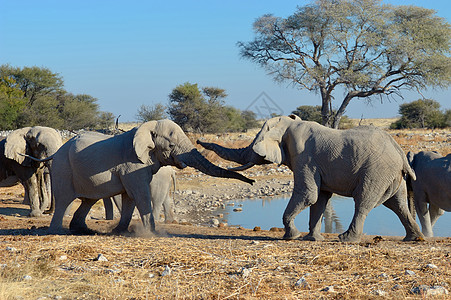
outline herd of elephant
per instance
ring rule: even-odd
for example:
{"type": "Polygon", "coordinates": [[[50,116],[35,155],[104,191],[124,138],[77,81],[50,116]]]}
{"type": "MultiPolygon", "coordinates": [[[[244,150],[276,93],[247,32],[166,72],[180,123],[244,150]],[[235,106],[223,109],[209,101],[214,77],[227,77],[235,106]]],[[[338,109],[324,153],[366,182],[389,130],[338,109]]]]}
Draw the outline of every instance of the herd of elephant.
{"type": "Polygon", "coordinates": [[[107,135],[95,132],[85,132],[77,135],[64,143],[59,133],[52,128],[37,126],[15,130],[0,142],[0,187],[10,186],[19,182],[25,187],[24,201],[30,204],[32,217],[40,216],[47,208],[53,214],[48,233],[60,233],[63,229],[63,217],[73,201],[77,198],[82,201],[70,220],[69,230],[80,233],[91,232],[86,223],[86,218],[92,206],[100,199],[104,199],[107,215],[112,218],[111,197],[120,209],[120,221],[112,231],[119,234],[127,231],[136,206],[145,230],[155,232],[155,219],[164,207],[166,221],[173,219],[173,202],[169,195],[171,183],[176,181],[173,166],[181,169],[190,166],[210,176],[237,179],[251,184],[255,181],[237,173],[256,165],[275,163],[285,165],[293,171],[294,185],[292,195],[283,215],[283,222],[285,229],[284,239],[297,239],[301,234],[294,225],[294,218],[305,208],[310,207],[309,232],[303,239],[308,240],[322,240],[321,223],[325,209],[333,193],[354,198],[354,216],[348,229],[338,237],[342,242],[355,242],[360,240],[365,219],[370,210],[381,204],[392,210],[399,218],[406,231],[405,240],[414,240],[433,235],[432,228],[438,217],[446,211],[451,211],[451,154],[445,157],[433,152],[410,153],[406,156],[401,148],[389,134],[372,126],[361,126],[347,130],[335,130],[291,115],[278,117],[267,120],[250,145],[239,149],[226,148],[216,144],[197,141],[204,148],[216,152],[221,158],[239,163],[241,167],[224,169],[213,164],[201,155],[180,127],[170,120],[149,121],[131,130],[118,135],[107,135]],[[415,219],[415,210],[422,225],[422,233],[415,219]],[[409,207],[409,197],[414,204],[409,207]]]}

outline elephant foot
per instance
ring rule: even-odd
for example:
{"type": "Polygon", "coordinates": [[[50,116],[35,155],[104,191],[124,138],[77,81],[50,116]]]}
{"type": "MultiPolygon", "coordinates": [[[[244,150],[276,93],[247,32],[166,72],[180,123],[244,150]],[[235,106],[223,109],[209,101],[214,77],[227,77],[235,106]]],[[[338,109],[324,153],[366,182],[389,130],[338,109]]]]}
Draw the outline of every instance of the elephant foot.
{"type": "Polygon", "coordinates": [[[340,242],[359,242],[360,240],[360,235],[353,233],[348,232],[350,231],[346,231],[338,236],[340,242]]]}
{"type": "Polygon", "coordinates": [[[71,233],[75,234],[88,235],[94,235],[96,232],[88,228],[86,224],[82,225],[76,225],[70,224],[69,228],[71,232],[71,233]]]}
{"type": "Polygon", "coordinates": [[[320,241],[324,240],[324,237],[320,234],[309,234],[311,233],[308,234],[302,238],[303,240],[310,241],[320,241]]]}
{"type": "Polygon", "coordinates": [[[285,228],[285,233],[283,237],[284,240],[293,240],[298,238],[302,235],[301,234],[296,228],[290,229],[285,228]]]}
{"type": "Polygon", "coordinates": [[[407,234],[403,240],[404,241],[425,241],[425,239],[423,235],[421,234],[409,234],[408,236],[407,234]]]}
{"type": "Polygon", "coordinates": [[[38,210],[34,210],[30,212],[29,217],[40,217],[42,216],[42,212],[38,210]]]}

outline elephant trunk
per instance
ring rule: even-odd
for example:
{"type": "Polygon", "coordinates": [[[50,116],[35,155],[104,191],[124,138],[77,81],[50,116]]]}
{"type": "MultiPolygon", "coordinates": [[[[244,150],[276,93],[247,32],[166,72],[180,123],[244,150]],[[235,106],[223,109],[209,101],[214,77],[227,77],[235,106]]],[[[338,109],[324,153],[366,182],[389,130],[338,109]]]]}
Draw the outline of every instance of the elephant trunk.
{"type": "Polygon", "coordinates": [[[238,163],[242,165],[246,164],[251,161],[251,154],[252,144],[244,148],[239,148],[235,149],[231,148],[227,148],[214,143],[210,143],[204,142],[197,140],[197,144],[199,144],[203,147],[208,150],[214,151],[217,155],[226,160],[232,161],[238,163]]]}
{"type": "Polygon", "coordinates": [[[178,156],[178,160],[183,163],[200,171],[208,175],[216,177],[230,178],[234,178],[245,182],[253,185],[254,180],[248,178],[240,174],[233,171],[227,170],[219,167],[213,164],[200,154],[198,150],[194,148],[189,152],[182,154],[178,156]]]}

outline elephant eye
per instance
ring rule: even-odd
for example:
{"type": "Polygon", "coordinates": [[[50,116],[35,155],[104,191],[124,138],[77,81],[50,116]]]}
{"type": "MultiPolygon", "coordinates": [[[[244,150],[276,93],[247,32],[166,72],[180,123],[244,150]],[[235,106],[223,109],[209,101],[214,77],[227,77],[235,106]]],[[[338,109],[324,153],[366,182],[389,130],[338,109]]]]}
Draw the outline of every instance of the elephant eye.
{"type": "Polygon", "coordinates": [[[170,142],[172,143],[169,144],[169,148],[172,149],[175,147],[175,143],[170,142]]]}

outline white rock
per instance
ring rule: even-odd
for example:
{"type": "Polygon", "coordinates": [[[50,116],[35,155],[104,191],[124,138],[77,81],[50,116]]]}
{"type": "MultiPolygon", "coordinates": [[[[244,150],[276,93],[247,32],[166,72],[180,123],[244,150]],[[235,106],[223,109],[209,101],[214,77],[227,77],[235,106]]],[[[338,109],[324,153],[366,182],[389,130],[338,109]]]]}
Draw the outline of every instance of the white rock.
{"type": "Polygon", "coordinates": [[[17,251],[17,249],[13,247],[8,247],[10,246],[6,247],[6,251],[10,251],[13,252],[17,251]]]}
{"type": "Polygon", "coordinates": [[[29,275],[25,275],[24,277],[23,275],[23,280],[30,280],[33,278],[29,275]]]}
{"type": "Polygon", "coordinates": [[[219,222],[220,223],[218,219],[214,218],[212,219],[211,219],[210,223],[217,226],[218,224],[219,226],[219,222]]]}
{"type": "Polygon", "coordinates": [[[436,265],[432,264],[428,264],[424,267],[432,269],[437,269],[438,267],[436,265]]]}
{"type": "Polygon", "coordinates": [[[411,293],[416,294],[420,294],[424,296],[431,296],[444,295],[448,295],[449,293],[447,289],[441,286],[433,286],[421,285],[417,287],[414,287],[411,291],[411,293]]]}
{"type": "Polygon", "coordinates": [[[239,273],[243,278],[247,278],[250,274],[251,273],[251,269],[246,268],[242,267],[239,272],[239,273]]]}
{"type": "Polygon", "coordinates": [[[295,286],[306,287],[308,286],[308,283],[304,277],[301,277],[295,284],[295,286]]]}
{"type": "Polygon", "coordinates": [[[334,287],[332,286],[328,286],[324,288],[320,291],[329,292],[335,292],[334,287]]]}
{"type": "Polygon", "coordinates": [[[162,277],[171,275],[172,272],[169,266],[167,266],[166,264],[165,269],[161,274],[162,277]]]}
{"type": "Polygon", "coordinates": [[[387,293],[385,291],[381,290],[377,289],[379,290],[375,290],[374,293],[375,295],[380,296],[386,296],[387,293]]]}
{"type": "Polygon", "coordinates": [[[63,255],[59,257],[59,260],[67,260],[67,256],[65,255],[63,255]]]}
{"type": "Polygon", "coordinates": [[[96,261],[108,261],[108,259],[102,254],[98,254],[98,256],[93,260],[96,261]]]}
{"type": "Polygon", "coordinates": [[[405,275],[414,276],[416,275],[414,271],[409,270],[405,270],[405,274],[404,272],[405,275]]]}

